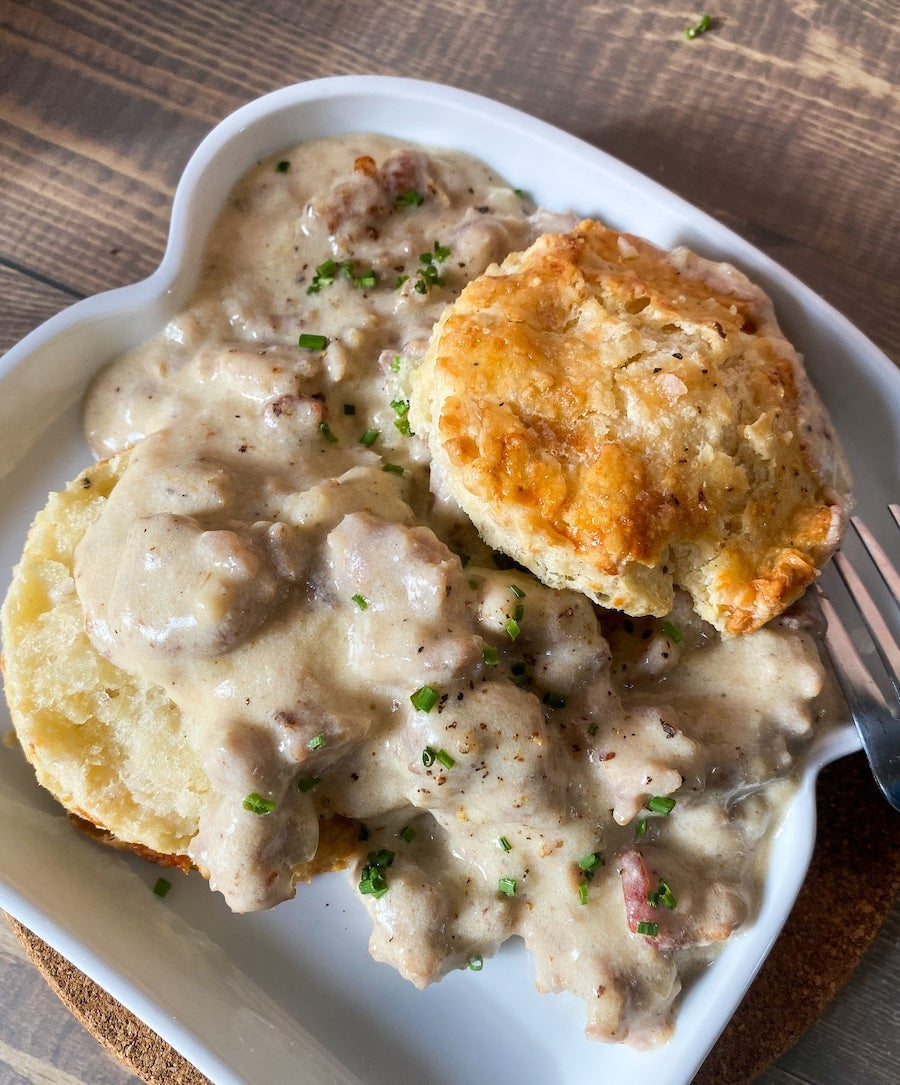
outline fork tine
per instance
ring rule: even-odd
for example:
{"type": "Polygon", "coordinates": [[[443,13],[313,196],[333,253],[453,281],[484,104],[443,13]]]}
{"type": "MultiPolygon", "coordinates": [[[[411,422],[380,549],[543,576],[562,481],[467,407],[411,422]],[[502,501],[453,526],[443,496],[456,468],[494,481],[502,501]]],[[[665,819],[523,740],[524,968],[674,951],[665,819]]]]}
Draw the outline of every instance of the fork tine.
{"type": "MultiPolygon", "coordinates": [[[[858,536],[869,553],[885,584],[892,595],[895,602],[900,603],[900,576],[885,552],[866,525],[859,518],[853,516],[851,522],[858,536]]],[[[892,504],[888,506],[895,521],[900,529],[900,505],[892,504]]]]}
{"type": "Polygon", "coordinates": [[[847,590],[857,607],[887,672],[896,694],[900,699],[900,649],[871,596],[853,567],[843,554],[837,553],[833,560],[839,574],[847,590]]]}
{"type": "Polygon", "coordinates": [[[860,737],[875,779],[887,799],[896,809],[900,811],[900,731],[872,677],[859,655],[835,609],[820,587],[816,585],[820,605],[826,620],[825,645],[860,737]]]}
{"type": "Polygon", "coordinates": [[[861,706],[860,697],[884,703],[884,698],[853,643],[848,631],[830,600],[821,587],[815,584],[819,603],[826,620],[825,645],[852,712],[861,706]]]}

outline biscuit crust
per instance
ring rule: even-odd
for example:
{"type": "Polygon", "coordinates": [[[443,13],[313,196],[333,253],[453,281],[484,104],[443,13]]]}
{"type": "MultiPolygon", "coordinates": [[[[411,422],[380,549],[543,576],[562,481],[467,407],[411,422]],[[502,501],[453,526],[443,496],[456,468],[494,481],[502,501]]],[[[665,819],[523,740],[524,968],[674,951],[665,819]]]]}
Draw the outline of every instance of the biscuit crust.
{"type": "Polygon", "coordinates": [[[838,544],[849,510],[849,478],[843,454],[798,355],[778,328],[770,299],[737,270],[681,250],[668,253],[588,219],[568,233],[545,235],[524,253],[514,254],[470,284],[437,324],[425,360],[414,376],[410,415],[414,429],[428,439],[438,483],[447,488],[490,545],[504,551],[552,586],[578,588],[600,604],[635,614],[666,614],[676,586],[688,590],[700,615],[721,630],[747,634],[763,625],[800,595],[838,544]]]}

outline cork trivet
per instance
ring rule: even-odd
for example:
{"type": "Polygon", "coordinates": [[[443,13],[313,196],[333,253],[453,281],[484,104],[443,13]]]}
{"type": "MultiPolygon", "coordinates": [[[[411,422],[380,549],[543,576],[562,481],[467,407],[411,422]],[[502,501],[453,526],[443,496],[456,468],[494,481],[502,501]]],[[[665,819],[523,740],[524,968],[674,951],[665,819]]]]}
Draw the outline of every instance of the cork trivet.
{"type": "Polygon", "coordinates": [[[834,763],[821,772],[817,790],[817,841],[808,875],[779,939],[737,1011],[695,1079],[694,1085],[719,1085],[727,1081],[739,1085],[750,1082],[780,1057],[815,1021],[851,975],[900,893],[900,850],[897,815],[877,790],[862,753],[834,763]]]}
{"type": "MultiPolygon", "coordinates": [[[[776,1060],[811,1026],[852,973],[900,893],[900,841],[895,813],[877,791],[862,755],[854,755],[824,769],[818,784],[818,840],[809,873],[783,933],[735,1015],[695,1079],[694,1085],[748,1085],[776,1060]]],[[[60,999],[100,1042],[148,1085],[208,1085],[208,1080],[121,1005],[18,922],[9,920],[31,958],[60,999]]]]}

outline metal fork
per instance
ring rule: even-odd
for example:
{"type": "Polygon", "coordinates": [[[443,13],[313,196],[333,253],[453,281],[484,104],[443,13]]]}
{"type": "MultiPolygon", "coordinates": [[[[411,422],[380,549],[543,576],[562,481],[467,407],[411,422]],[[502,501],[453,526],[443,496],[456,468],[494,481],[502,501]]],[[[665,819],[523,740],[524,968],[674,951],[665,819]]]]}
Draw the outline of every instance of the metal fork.
{"type": "MultiPolygon", "coordinates": [[[[858,572],[843,552],[834,557],[834,565],[864,623],[893,688],[894,696],[884,694],[856,648],[850,634],[827,595],[818,587],[820,603],[827,622],[825,645],[849,707],[876,782],[893,807],[900,810],[900,651],[897,640],[858,572]]],[[[856,516],[850,520],[864,549],[879,573],[896,608],[900,608],[900,575],[870,531],[856,516]]],[[[890,504],[888,509],[900,530],[900,504],[890,504]]]]}

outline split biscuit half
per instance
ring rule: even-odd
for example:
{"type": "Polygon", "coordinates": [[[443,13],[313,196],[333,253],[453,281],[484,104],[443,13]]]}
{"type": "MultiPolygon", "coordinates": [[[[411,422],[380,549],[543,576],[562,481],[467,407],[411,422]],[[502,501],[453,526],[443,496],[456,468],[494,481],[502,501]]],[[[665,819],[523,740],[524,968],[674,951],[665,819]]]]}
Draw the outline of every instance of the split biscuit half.
{"type": "MultiPolygon", "coordinates": [[[[45,508],[36,516],[0,615],[5,691],[18,740],[39,781],[91,835],[155,861],[187,870],[192,865],[186,851],[206,808],[216,800],[202,763],[199,730],[162,689],[126,672],[101,655],[89,640],[73,574],[75,548],[126,468],[129,452],[89,467],[62,492],[51,494],[45,508]]],[[[358,828],[345,819],[320,820],[320,842],[315,858],[293,869],[293,882],[305,881],[317,873],[346,866],[354,853],[358,828]]]]}

